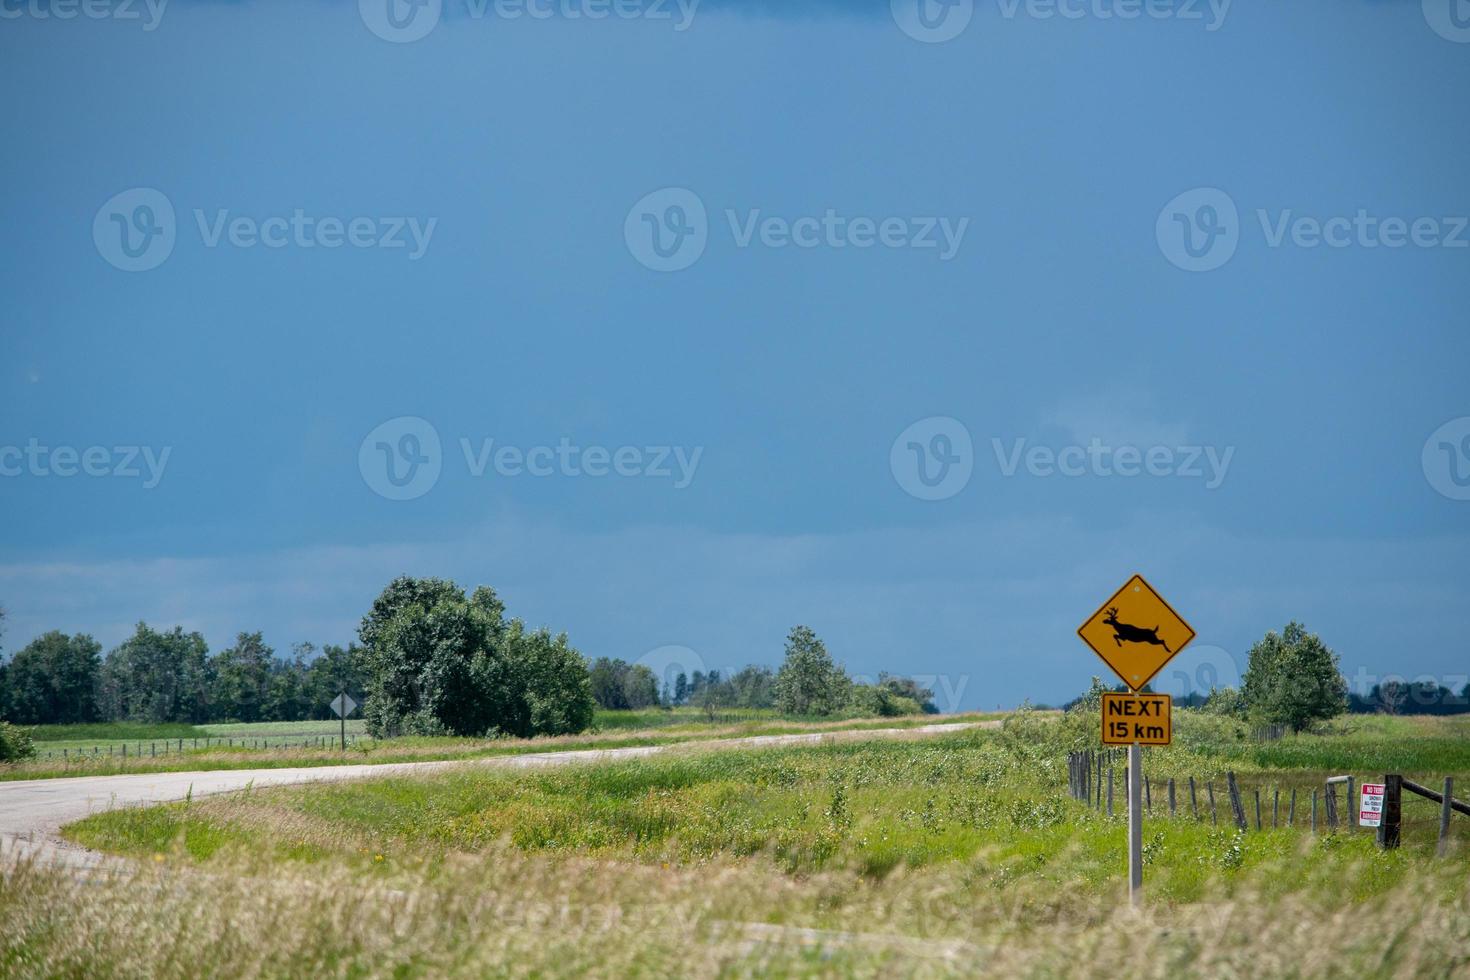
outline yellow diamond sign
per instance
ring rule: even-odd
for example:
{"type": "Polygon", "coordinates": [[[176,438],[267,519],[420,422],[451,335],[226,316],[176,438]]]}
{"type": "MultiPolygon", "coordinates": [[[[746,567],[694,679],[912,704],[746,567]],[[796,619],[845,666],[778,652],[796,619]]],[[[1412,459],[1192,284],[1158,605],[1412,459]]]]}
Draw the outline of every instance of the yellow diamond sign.
{"type": "Polygon", "coordinates": [[[1079,636],[1133,691],[1141,689],[1186,645],[1195,637],[1196,633],[1140,575],[1135,575],[1078,629],[1079,636]]]}

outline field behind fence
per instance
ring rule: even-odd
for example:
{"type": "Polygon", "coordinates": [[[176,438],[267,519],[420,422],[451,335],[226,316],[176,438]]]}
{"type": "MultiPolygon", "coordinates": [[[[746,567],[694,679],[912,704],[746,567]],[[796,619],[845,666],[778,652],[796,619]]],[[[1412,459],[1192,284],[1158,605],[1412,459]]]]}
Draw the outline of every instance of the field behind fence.
{"type": "MultiPolygon", "coordinates": [[[[1453,779],[1445,776],[1441,790],[1432,789],[1400,774],[1378,774],[1363,779],[1354,774],[1337,774],[1303,783],[1301,774],[1284,773],[1276,780],[1243,786],[1234,771],[1227,770],[1221,778],[1152,778],[1148,776],[1149,751],[1145,747],[1142,786],[1145,815],[1223,823],[1243,832],[1299,827],[1313,834],[1364,829],[1376,833],[1382,847],[1398,847],[1406,830],[1414,841],[1427,841],[1432,833],[1436,849],[1441,856],[1449,853],[1456,837],[1470,839],[1470,822],[1451,820],[1452,812],[1470,816],[1470,804],[1453,797],[1453,779]],[[1382,829],[1359,827],[1360,789],[1365,781],[1386,786],[1382,829]]],[[[1074,751],[1068,755],[1068,795],[1109,817],[1126,815],[1127,749],[1111,749],[1074,751]]]]}

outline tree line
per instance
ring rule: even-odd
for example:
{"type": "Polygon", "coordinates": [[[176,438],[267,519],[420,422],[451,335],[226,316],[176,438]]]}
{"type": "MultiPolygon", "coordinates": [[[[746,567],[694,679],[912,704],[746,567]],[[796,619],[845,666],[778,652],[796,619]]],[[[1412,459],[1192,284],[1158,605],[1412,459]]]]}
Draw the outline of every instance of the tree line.
{"type": "Polygon", "coordinates": [[[562,635],[510,618],[494,590],[482,585],[470,594],[450,580],[401,576],[384,588],[358,626],[358,642],[344,646],[297,644],[288,656],[278,656],[259,632],[238,634],[233,645],[212,655],[201,633],[138,624],[133,635],[106,653],[92,636],[53,631],[36,638],[0,666],[0,718],[23,725],[127,721],[148,723],[293,721],[333,718],[329,703],[343,690],[361,704],[369,733],[379,737],[406,735],[530,735],[574,733],[590,726],[596,708],[629,709],[691,705],[705,709],[766,708],[797,716],[935,714],[932,691],[909,679],[880,674],[877,684],[856,681],[834,661],[817,635],[804,625],[790,630],[780,670],[752,664],[727,677],[717,670],[677,675],[662,684],[648,667],[602,656],[589,662],[562,635]]]}
{"type": "Polygon", "coordinates": [[[101,646],[91,635],[51,631],[33,640],[0,667],[0,717],[21,725],[130,721],[151,723],[293,721],[334,717],[328,703],[344,690],[360,701],[365,685],[361,648],[355,645],[316,647],[308,642],[294,646],[291,657],[279,657],[258,633],[239,633],[234,645],[210,657],[203,635],[181,629],[159,630],[140,622],[131,637],[103,655],[101,646]]]}
{"type": "Polygon", "coordinates": [[[772,709],[787,715],[826,717],[842,714],[882,716],[938,712],[932,691],[911,679],[880,673],[876,684],[856,681],[830,656],[822,640],[808,626],[794,626],[786,640],[782,665],[777,672],[765,665],[751,664],[725,678],[720,670],[681,672],[662,683],[648,666],[602,657],[589,665],[593,694],[599,706],[609,709],[634,709],[691,705],[712,712],[725,709],[772,709]]]}

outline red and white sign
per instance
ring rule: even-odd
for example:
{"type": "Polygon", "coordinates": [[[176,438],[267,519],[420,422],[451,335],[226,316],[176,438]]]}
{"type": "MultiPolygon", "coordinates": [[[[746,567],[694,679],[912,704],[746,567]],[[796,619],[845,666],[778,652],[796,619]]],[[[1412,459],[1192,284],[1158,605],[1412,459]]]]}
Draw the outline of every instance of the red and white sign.
{"type": "Polygon", "coordinates": [[[1385,784],[1365,783],[1361,787],[1359,825],[1365,827],[1377,827],[1381,824],[1385,784]]]}

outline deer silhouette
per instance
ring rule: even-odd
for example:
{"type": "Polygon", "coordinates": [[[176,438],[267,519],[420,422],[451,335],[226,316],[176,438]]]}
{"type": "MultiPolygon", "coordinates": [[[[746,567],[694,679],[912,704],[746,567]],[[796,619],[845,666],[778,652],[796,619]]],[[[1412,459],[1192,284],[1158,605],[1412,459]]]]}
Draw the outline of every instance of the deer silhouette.
{"type": "Polygon", "coordinates": [[[1151,629],[1147,629],[1119,622],[1117,618],[1118,607],[1109,607],[1103,622],[1112,627],[1114,633],[1115,644],[1121,646],[1123,641],[1163,646],[1166,652],[1173,653],[1168,646],[1157,634],[1158,626],[1151,629]]]}

